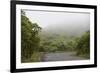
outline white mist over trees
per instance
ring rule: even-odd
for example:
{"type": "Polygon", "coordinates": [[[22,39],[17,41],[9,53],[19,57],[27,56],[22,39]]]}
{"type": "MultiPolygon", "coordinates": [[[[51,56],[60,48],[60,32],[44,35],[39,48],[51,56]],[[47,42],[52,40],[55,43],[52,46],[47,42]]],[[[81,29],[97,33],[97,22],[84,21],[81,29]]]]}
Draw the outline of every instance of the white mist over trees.
{"type": "Polygon", "coordinates": [[[40,26],[44,29],[41,30],[46,33],[46,32],[49,33],[47,32],[51,33],[62,34],[60,33],[73,36],[81,35],[81,33],[88,31],[90,28],[90,21],[89,23],[90,19],[90,14],[88,13],[80,13],[76,12],[78,13],[72,12],[56,12],[52,11],[54,12],[50,11],[35,11],[25,10],[26,14],[32,22],[37,22],[39,26],[40,26]]]}

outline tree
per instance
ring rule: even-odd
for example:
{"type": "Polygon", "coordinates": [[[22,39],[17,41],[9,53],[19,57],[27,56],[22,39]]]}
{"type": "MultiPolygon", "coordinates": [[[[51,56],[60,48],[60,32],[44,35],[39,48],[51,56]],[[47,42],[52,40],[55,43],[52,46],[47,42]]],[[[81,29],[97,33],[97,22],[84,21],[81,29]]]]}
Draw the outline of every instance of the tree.
{"type": "Polygon", "coordinates": [[[84,55],[85,57],[89,57],[90,51],[90,32],[88,31],[84,33],[78,42],[76,47],[77,53],[77,55],[84,55]]]}
{"type": "Polygon", "coordinates": [[[38,51],[39,44],[40,40],[40,36],[39,38],[38,34],[41,29],[42,28],[38,26],[37,23],[32,23],[26,15],[24,11],[22,9],[21,14],[21,57],[22,61],[21,59],[22,62],[31,57],[32,53],[34,52],[32,51],[38,51]]]}

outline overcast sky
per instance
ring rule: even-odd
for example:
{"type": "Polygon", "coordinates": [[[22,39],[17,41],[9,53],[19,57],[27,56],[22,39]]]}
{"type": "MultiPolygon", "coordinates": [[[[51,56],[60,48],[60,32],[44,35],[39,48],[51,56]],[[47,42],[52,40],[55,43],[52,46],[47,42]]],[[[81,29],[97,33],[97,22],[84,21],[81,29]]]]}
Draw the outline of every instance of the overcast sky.
{"type": "Polygon", "coordinates": [[[65,31],[70,33],[74,31],[80,31],[80,33],[84,31],[86,31],[90,29],[90,14],[88,13],[82,13],[68,12],[56,12],[48,11],[50,12],[46,11],[36,11],[24,10],[26,14],[26,15],[31,21],[31,22],[35,23],[35,22],[41,27],[45,30],[48,30],[55,31],[53,30],[58,31],[63,31],[61,32],[65,31]]]}

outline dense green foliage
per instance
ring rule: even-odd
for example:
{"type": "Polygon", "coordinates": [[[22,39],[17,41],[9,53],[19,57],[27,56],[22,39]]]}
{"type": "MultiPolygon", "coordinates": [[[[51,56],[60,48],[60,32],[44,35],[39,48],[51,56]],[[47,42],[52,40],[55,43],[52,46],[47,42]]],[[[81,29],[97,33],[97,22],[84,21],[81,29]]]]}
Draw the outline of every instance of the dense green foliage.
{"type": "Polygon", "coordinates": [[[41,29],[36,23],[31,23],[30,21],[25,14],[25,12],[21,11],[21,58],[22,60],[20,61],[24,62],[25,60],[30,58],[34,51],[38,51],[39,44],[40,40],[40,36],[39,38],[38,34],[41,29]]]}
{"type": "Polygon", "coordinates": [[[50,52],[58,52],[65,51],[69,51],[73,49],[72,46],[72,44],[75,42],[70,39],[72,38],[69,38],[63,35],[64,36],[52,34],[51,36],[46,34],[44,36],[43,34],[43,38],[41,35],[41,42],[40,46],[41,44],[40,49],[41,51],[50,52]],[[70,49],[69,50],[69,48],[70,48],[70,49]]]}
{"type": "Polygon", "coordinates": [[[81,55],[85,57],[89,58],[90,54],[90,32],[88,31],[85,33],[84,33],[82,37],[78,40],[76,48],[77,52],[77,55],[81,55]]]}

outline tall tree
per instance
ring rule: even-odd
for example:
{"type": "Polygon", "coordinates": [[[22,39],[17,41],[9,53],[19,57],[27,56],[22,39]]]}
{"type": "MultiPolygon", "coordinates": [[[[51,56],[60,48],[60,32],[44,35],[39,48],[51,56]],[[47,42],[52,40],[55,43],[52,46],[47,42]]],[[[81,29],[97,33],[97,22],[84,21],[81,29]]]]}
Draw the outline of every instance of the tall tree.
{"type": "Polygon", "coordinates": [[[24,11],[22,9],[21,14],[21,57],[22,61],[21,59],[22,62],[26,60],[31,57],[31,56],[33,52],[34,51],[38,51],[38,50],[40,39],[38,35],[38,34],[41,29],[42,28],[38,26],[37,23],[32,23],[26,15],[24,11]]]}

